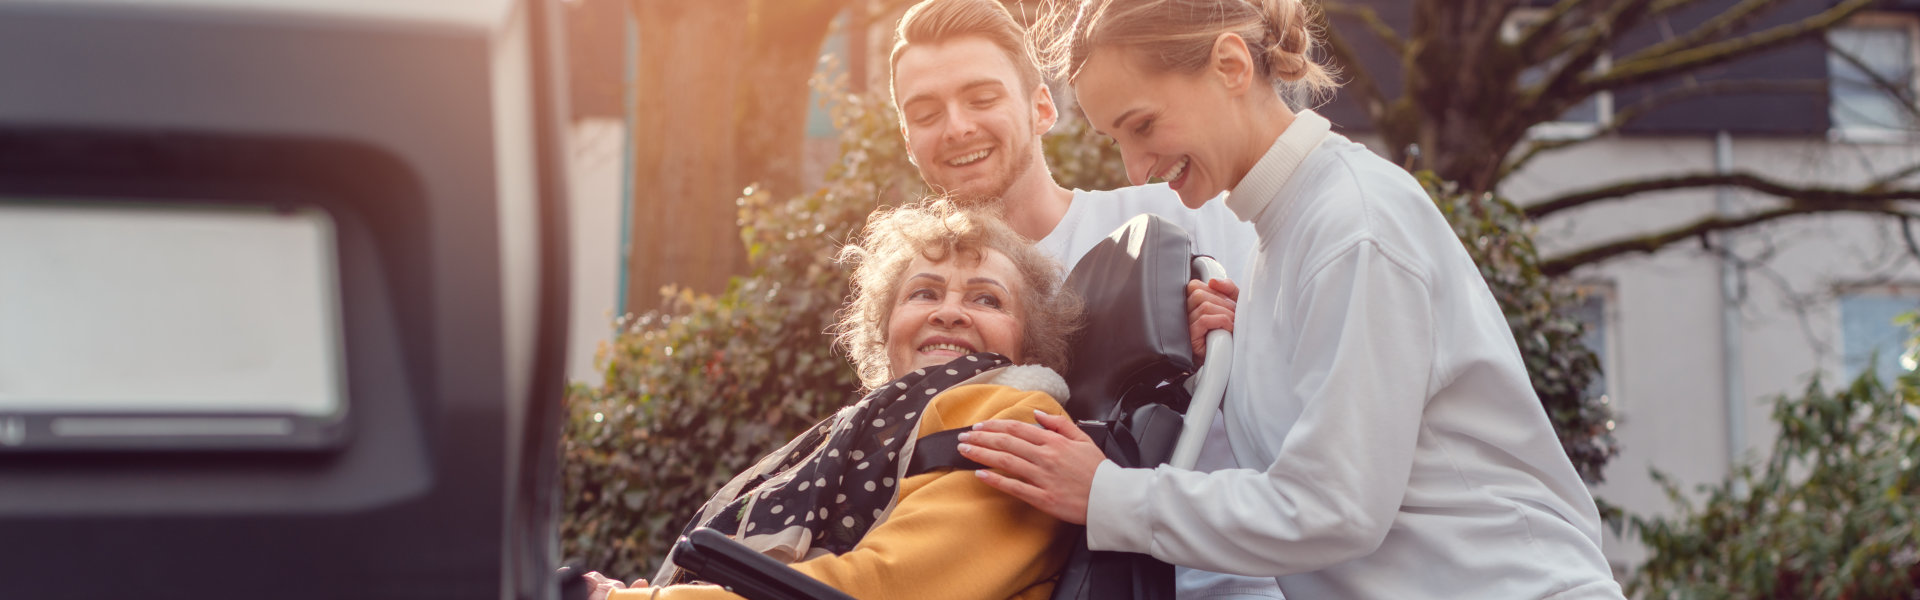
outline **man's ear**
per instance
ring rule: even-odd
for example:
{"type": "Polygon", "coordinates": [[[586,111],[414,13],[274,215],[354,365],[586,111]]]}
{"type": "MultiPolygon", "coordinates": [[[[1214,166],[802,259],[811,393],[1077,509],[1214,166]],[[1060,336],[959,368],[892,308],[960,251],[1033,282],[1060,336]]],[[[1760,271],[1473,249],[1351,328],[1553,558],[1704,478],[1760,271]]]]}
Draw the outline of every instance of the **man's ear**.
{"type": "Polygon", "coordinates": [[[1237,94],[1248,90],[1257,76],[1250,51],[1244,39],[1236,33],[1227,32],[1217,36],[1212,49],[1209,67],[1212,73],[1220,79],[1230,92],[1237,94]]]}
{"type": "Polygon", "coordinates": [[[1034,125],[1034,131],[1036,135],[1047,133],[1059,118],[1058,110],[1051,96],[1050,89],[1045,83],[1041,83],[1033,93],[1034,125]]]}

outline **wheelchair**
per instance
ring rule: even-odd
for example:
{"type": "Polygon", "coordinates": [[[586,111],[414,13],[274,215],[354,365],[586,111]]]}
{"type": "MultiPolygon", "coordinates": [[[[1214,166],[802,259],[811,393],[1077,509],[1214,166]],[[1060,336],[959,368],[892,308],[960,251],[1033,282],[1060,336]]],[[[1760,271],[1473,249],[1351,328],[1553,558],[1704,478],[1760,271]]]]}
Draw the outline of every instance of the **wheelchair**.
{"type": "MultiPolygon", "coordinates": [[[[1066,283],[1086,300],[1088,322],[1073,342],[1069,372],[1064,375],[1072,394],[1064,408],[1116,464],[1125,467],[1150,467],[1162,464],[1191,469],[1223,398],[1232,353],[1230,333],[1215,330],[1207,335],[1208,363],[1196,371],[1189,341],[1185,285],[1190,279],[1224,278],[1224,270],[1210,257],[1193,255],[1188,232],[1155,215],[1141,215],[1131,220],[1081,258],[1066,283]]],[[[771,558],[759,554],[715,530],[702,528],[681,539],[673,553],[673,562],[699,580],[719,585],[750,600],[846,600],[850,597],[771,558]]],[[[1122,599],[1169,600],[1175,596],[1173,566],[1143,554],[1089,550],[1082,534],[1059,577],[1052,600],[1122,599]]],[[[958,454],[955,430],[927,435],[916,446],[909,474],[941,469],[976,469],[982,466],[958,454]]]]}

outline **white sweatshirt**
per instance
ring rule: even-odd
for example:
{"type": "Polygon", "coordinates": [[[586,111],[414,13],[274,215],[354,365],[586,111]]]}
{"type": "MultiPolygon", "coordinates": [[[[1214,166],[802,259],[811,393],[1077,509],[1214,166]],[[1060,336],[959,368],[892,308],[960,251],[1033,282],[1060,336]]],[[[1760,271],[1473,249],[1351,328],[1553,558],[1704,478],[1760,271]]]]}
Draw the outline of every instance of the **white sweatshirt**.
{"type": "Polygon", "coordinates": [[[1565,455],[1531,386],[1505,319],[1481,276],[1432,202],[1407,173],[1359,145],[1331,133],[1326,119],[1305,110],[1223,202],[1255,227],[1259,241],[1237,305],[1234,364],[1225,407],[1227,435],[1238,464],[1265,466],[1203,473],[1173,469],[1122,469],[1108,461],[1098,468],[1091,492],[1088,533],[1092,549],[1144,552],[1176,564],[1240,574],[1277,576],[1280,587],[1293,598],[1622,598],[1600,551],[1600,521],[1592,498],[1565,455]]]}
{"type": "MultiPolygon", "coordinates": [[[[1223,204],[1214,200],[1198,210],[1186,208],[1167,184],[1154,184],[1107,191],[1074,190],[1073,199],[1061,222],[1035,246],[1070,268],[1096,245],[1129,220],[1141,214],[1157,214],[1191,233],[1196,253],[1212,256],[1221,262],[1231,280],[1238,284],[1245,275],[1245,263],[1257,238],[1251,225],[1239,219],[1223,204]]],[[[1269,577],[1249,577],[1176,567],[1177,595],[1180,600],[1262,600],[1282,598],[1276,583],[1269,577]]],[[[1196,462],[1196,470],[1205,471],[1237,467],[1224,431],[1224,421],[1217,418],[1196,462]]]]}

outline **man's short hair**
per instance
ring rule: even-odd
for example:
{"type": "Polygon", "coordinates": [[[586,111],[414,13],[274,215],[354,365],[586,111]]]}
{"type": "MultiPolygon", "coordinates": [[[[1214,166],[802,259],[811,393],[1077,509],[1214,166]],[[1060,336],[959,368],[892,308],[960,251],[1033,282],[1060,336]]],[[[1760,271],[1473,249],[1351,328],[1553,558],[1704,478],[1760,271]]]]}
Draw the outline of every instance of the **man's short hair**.
{"type": "Polygon", "coordinates": [[[992,42],[1006,54],[1018,73],[1024,94],[1031,94],[1043,81],[1026,41],[1026,30],[999,0],[926,0],[909,8],[900,20],[896,32],[896,41],[891,53],[889,81],[891,94],[900,58],[907,49],[915,45],[933,45],[966,36],[977,36],[992,42]]]}

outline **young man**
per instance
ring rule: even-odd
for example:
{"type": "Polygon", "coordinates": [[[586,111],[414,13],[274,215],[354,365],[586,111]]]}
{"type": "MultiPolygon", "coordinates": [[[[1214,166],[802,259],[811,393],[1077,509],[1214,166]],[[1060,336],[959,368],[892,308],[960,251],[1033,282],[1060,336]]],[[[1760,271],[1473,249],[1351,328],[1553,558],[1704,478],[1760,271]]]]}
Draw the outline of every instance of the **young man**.
{"type": "MultiPolygon", "coordinates": [[[[1218,258],[1232,278],[1240,278],[1256,236],[1252,228],[1216,201],[1197,211],[1187,209],[1164,183],[1109,191],[1068,190],[1054,181],[1042,154],[1041,137],[1060,116],[1025,42],[1025,31],[998,0],[927,0],[908,9],[899,24],[891,57],[891,89],[910,157],[929,186],[964,203],[998,203],[1012,228],[1069,267],[1127,220],[1144,212],[1158,215],[1186,229],[1194,238],[1196,252],[1218,258]]],[[[1281,598],[1273,578],[1255,578],[1181,569],[1178,588],[1182,599],[1281,598]]],[[[1189,286],[1195,332],[1231,325],[1232,283],[1220,282],[1208,287],[1196,282],[1189,286]]],[[[1218,419],[1195,468],[1204,471],[1237,467],[1218,419]]]]}

